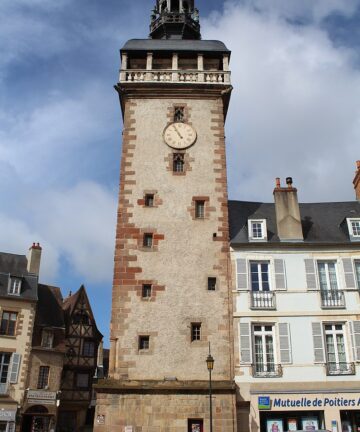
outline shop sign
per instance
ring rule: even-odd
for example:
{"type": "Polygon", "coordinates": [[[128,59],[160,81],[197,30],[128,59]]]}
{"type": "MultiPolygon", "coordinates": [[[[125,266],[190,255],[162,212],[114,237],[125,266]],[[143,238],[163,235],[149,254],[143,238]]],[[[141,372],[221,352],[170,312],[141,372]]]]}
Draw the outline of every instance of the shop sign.
{"type": "Polygon", "coordinates": [[[310,397],[302,397],[294,399],[286,397],[274,397],[271,401],[269,396],[262,396],[258,397],[258,410],[270,410],[273,408],[281,409],[288,408],[323,408],[330,407],[353,408],[360,407],[360,396],[358,395],[355,397],[323,396],[319,397],[318,396],[310,397]]]}
{"type": "Polygon", "coordinates": [[[271,401],[269,396],[262,396],[258,397],[258,409],[261,410],[270,410],[271,408],[271,401]]]}
{"type": "Polygon", "coordinates": [[[27,394],[28,403],[31,404],[54,405],[56,402],[56,392],[51,392],[39,390],[29,390],[27,394]]]}
{"type": "Polygon", "coordinates": [[[12,422],[15,421],[16,417],[16,411],[13,411],[0,409],[0,421],[12,422]]]}

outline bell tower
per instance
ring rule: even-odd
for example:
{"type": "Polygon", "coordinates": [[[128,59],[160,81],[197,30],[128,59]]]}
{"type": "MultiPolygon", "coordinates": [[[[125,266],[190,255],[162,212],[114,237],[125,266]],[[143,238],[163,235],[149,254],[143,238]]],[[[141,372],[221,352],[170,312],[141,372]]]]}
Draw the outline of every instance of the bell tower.
{"type": "Polygon", "coordinates": [[[236,432],[236,407],[233,362],[232,307],[231,297],[225,142],[224,126],[232,88],[229,67],[230,52],[221,41],[201,40],[199,16],[193,0],[158,0],[152,13],[149,39],[130,39],[121,50],[121,67],[119,81],[115,87],[119,95],[124,124],[121,154],[121,170],[114,266],[111,329],[110,378],[97,384],[96,432],[131,431],[151,432],[210,431],[209,376],[206,362],[210,345],[215,364],[212,372],[213,400],[213,432],[236,432]]]}

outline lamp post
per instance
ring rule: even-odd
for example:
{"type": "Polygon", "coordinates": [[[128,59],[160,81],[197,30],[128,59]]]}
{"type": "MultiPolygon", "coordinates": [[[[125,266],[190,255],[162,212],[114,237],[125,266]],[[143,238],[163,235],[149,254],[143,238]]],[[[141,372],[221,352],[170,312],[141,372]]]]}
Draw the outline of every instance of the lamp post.
{"type": "Polygon", "coordinates": [[[207,368],[209,372],[209,393],[210,413],[210,432],[214,431],[213,430],[212,411],[212,371],[214,367],[214,359],[211,355],[211,351],[210,344],[209,342],[209,354],[206,360],[207,366],[207,368]]]}

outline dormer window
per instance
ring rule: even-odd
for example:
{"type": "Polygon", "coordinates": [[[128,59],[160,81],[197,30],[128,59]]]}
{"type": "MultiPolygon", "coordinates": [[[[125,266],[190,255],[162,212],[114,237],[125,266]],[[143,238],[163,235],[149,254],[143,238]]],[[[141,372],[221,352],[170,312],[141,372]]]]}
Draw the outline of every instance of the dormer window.
{"type": "Polygon", "coordinates": [[[53,346],[54,335],[53,331],[44,329],[43,331],[42,329],[42,335],[41,346],[44,348],[50,349],[54,347],[53,346]]]}
{"type": "Polygon", "coordinates": [[[10,277],[8,289],[8,293],[9,295],[20,296],[21,292],[21,288],[22,280],[21,278],[14,277],[10,277]]]}
{"type": "Polygon", "coordinates": [[[250,220],[248,221],[249,233],[249,240],[251,241],[266,240],[267,238],[267,233],[266,220],[264,219],[262,220],[250,220]]]}
{"type": "Polygon", "coordinates": [[[353,240],[360,241],[360,218],[348,218],[347,221],[349,231],[350,239],[353,240]]]}

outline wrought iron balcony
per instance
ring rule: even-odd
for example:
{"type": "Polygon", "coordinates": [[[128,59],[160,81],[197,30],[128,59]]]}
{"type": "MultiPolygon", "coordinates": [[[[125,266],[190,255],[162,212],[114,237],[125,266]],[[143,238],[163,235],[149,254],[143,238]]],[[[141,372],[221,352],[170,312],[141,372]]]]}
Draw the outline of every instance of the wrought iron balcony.
{"type": "Polygon", "coordinates": [[[283,370],[281,365],[270,363],[266,363],[268,364],[253,364],[252,367],[252,376],[256,378],[278,378],[283,376],[283,370]]]}
{"type": "Polygon", "coordinates": [[[356,371],[354,363],[342,363],[328,362],[326,365],[326,371],[328,376],[332,376],[351,375],[355,375],[356,371]]]}
{"type": "Polygon", "coordinates": [[[274,292],[268,291],[252,291],[251,293],[250,291],[251,301],[251,309],[257,309],[261,310],[268,309],[272,309],[272,310],[276,309],[276,297],[274,292]]]}
{"type": "Polygon", "coordinates": [[[7,395],[8,393],[8,383],[0,383],[0,395],[7,395]]]}
{"type": "Polygon", "coordinates": [[[322,290],[321,293],[321,307],[325,309],[333,309],[344,308],[345,306],[345,299],[344,292],[339,290],[322,290]]]}

